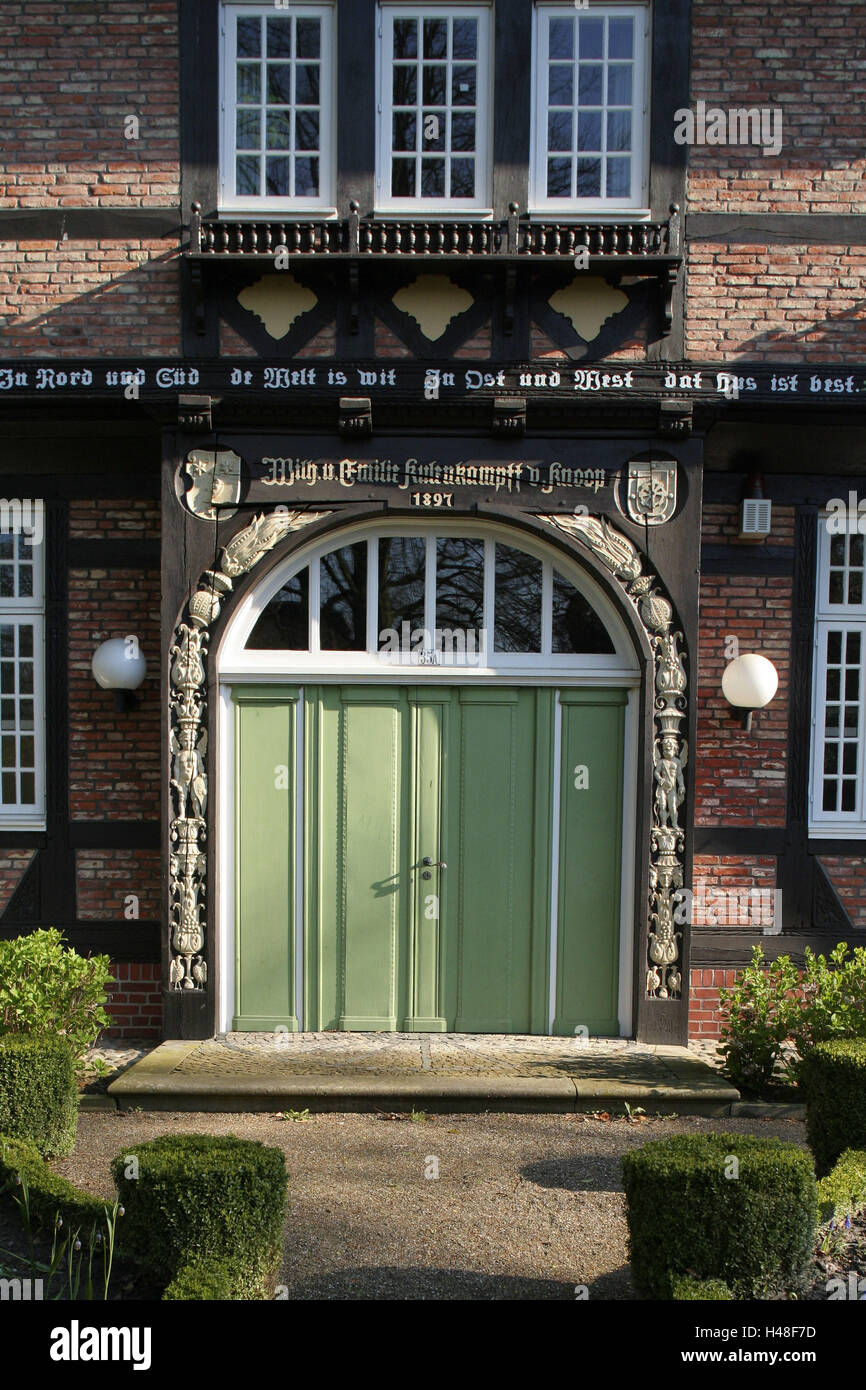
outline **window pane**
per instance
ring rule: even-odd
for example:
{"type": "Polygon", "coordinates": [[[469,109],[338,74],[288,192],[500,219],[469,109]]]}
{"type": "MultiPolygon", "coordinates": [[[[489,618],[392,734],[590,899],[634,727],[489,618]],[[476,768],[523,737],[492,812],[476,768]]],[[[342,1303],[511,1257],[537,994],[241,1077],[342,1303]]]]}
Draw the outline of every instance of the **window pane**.
{"type": "Polygon", "coordinates": [[[577,196],[582,198],[587,197],[599,197],[601,192],[601,159],[579,159],[577,165],[577,196]]]}
{"type": "Polygon", "coordinates": [[[451,150],[463,152],[467,151],[472,152],[476,150],[476,119],[474,114],[466,113],[459,113],[452,116],[451,137],[451,150]]]}
{"type": "Polygon", "coordinates": [[[571,65],[559,65],[555,64],[550,66],[548,94],[550,106],[572,106],[574,101],[574,71],[571,65]]]}
{"type": "Polygon", "coordinates": [[[422,116],[423,148],[424,152],[445,151],[446,147],[446,121],[444,111],[436,112],[424,111],[422,116]]]}
{"type": "Polygon", "coordinates": [[[287,111],[269,111],[267,117],[267,149],[272,150],[288,151],[291,146],[291,113],[287,111]]]}
{"type": "Polygon", "coordinates": [[[414,106],[417,102],[417,68],[414,66],[396,65],[393,74],[393,106],[414,106]]]}
{"type": "MultiPolygon", "coordinates": [[[[859,665],[860,657],[861,638],[859,633],[849,633],[847,636],[846,651],[846,659],[848,664],[859,665]]],[[[832,634],[838,638],[841,639],[841,634],[832,634]]]]}
{"type": "Polygon", "coordinates": [[[237,132],[236,137],[238,150],[258,150],[260,143],[261,118],[259,112],[239,108],[237,112],[237,132]]]}
{"type": "Polygon", "coordinates": [[[309,646],[309,568],[307,567],[285,584],[267,606],[256,623],[246,645],[247,649],[296,650],[307,650],[309,646]]]}
{"type": "Polygon", "coordinates": [[[267,58],[291,57],[292,53],[291,37],[292,23],[291,17],[267,18],[267,58]]]}
{"type": "Polygon", "coordinates": [[[477,55],[477,20],[473,18],[458,18],[453,19],[452,55],[453,59],[475,59],[477,55]]]}
{"type": "Polygon", "coordinates": [[[572,162],[570,158],[556,157],[548,159],[548,172],[547,191],[549,197],[571,197],[571,178],[572,162]]]}
{"type": "Polygon", "coordinates": [[[856,782],[851,779],[843,779],[842,784],[842,793],[841,812],[852,813],[856,810],[856,782]]]}
{"type": "Polygon", "coordinates": [[[410,629],[423,627],[425,619],[425,581],[426,543],[422,537],[388,537],[378,541],[378,564],[379,586],[378,617],[379,645],[388,640],[383,634],[395,630],[401,648],[405,645],[402,640],[402,623],[409,623],[410,629]]]}
{"type": "Polygon", "coordinates": [[[541,652],[541,640],[542,563],[534,557],[512,547],[497,544],[495,548],[494,649],[499,652],[541,652]]]}
{"type": "Polygon", "coordinates": [[[417,122],[416,114],[405,112],[398,112],[393,115],[393,144],[392,148],[396,151],[412,151],[416,150],[417,122]]]}
{"type": "Polygon", "coordinates": [[[835,570],[830,572],[829,593],[829,603],[840,604],[844,602],[844,593],[843,589],[844,571],[835,570]]]}
{"type": "Polygon", "coordinates": [[[361,542],[340,549],[322,557],[320,564],[320,650],[365,651],[366,644],[367,543],[361,542]]]}
{"type": "Polygon", "coordinates": [[[422,180],[421,191],[423,197],[445,197],[445,160],[441,159],[422,159],[422,180]]]}
{"type": "Polygon", "coordinates": [[[237,56],[251,58],[261,56],[261,21],[258,17],[252,18],[243,18],[239,17],[237,21],[237,56]]]}
{"type": "Polygon", "coordinates": [[[236,163],[236,190],[238,195],[248,195],[257,196],[260,192],[260,176],[261,160],[252,156],[244,155],[238,157],[236,163]]]}
{"type": "Polygon", "coordinates": [[[320,97],[320,65],[316,63],[296,64],[296,103],[304,105],[318,105],[320,97]]]}
{"type": "Polygon", "coordinates": [[[400,18],[394,20],[394,40],[393,57],[398,58],[414,58],[418,56],[417,20],[413,18],[400,18]]]}
{"type": "Polygon", "coordinates": [[[615,654],[613,643],[604,625],[583,594],[562,575],[554,571],[553,580],[552,650],[555,654],[615,654]]]}
{"type": "Polygon", "coordinates": [[[574,20],[570,18],[550,19],[549,32],[549,58],[572,58],[574,54],[574,20]]]}
{"type": "Polygon", "coordinates": [[[601,141],[602,127],[602,118],[600,112],[580,112],[578,120],[578,150],[585,151],[600,152],[602,147],[601,141]]]}
{"type": "Polygon", "coordinates": [[[270,63],[267,68],[267,98],[269,103],[290,105],[292,91],[291,84],[292,64],[280,64],[270,63]]]}
{"type": "Polygon", "coordinates": [[[296,150],[319,150],[319,116],[317,112],[311,111],[301,111],[296,114],[296,123],[295,146],[296,150]]]}
{"type": "Polygon", "coordinates": [[[423,54],[424,58],[445,58],[447,54],[447,36],[448,22],[446,18],[429,18],[424,20],[424,49],[423,54]]]}
{"type": "Polygon", "coordinates": [[[298,157],[295,162],[295,197],[319,195],[319,157],[298,157]]]}
{"type": "Polygon", "coordinates": [[[297,20],[296,39],[297,50],[296,57],[301,58],[319,58],[321,54],[321,23],[319,19],[311,18],[297,20]]]}
{"type": "Polygon", "coordinates": [[[396,197],[414,197],[416,185],[416,169],[415,160],[401,159],[397,158],[392,161],[392,195],[396,197]]]}
{"type": "Polygon", "coordinates": [[[598,106],[602,104],[603,85],[603,66],[594,64],[579,64],[578,99],[580,105],[598,106]]]}
{"type": "Polygon", "coordinates": [[[436,626],[440,628],[455,628],[476,633],[483,627],[484,544],[481,539],[453,538],[438,538],[436,543],[437,565],[436,590],[436,626]]]}
{"type": "Polygon", "coordinates": [[[607,122],[607,151],[630,151],[632,147],[632,120],[630,112],[614,111],[608,113],[607,122]]]}
{"type": "Polygon", "coordinates": [[[475,65],[454,65],[452,72],[452,101],[455,106],[474,106],[476,102],[476,70],[475,65]]]}
{"type": "Polygon", "coordinates": [[[611,64],[608,69],[608,103],[613,106],[620,105],[632,105],[632,75],[633,69],[631,64],[611,64]]]}
{"type": "Polygon", "coordinates": [[[842,632],[834,631],[828,634],[827,659],[829,663],[838,665],[841,661],[842,645],[842,632]]]}
{"type": "Polygon", "coordinates": [[[287,157],[268,157],[266,161],[266,192],[269,196],[282,197],[290,196],[291,190],[290,174],[291,168],[291,159],[287,157]]]}
{"type": "Polygon", "coordinates": [[[261,100],[261,70],[259,64],[252,64],[240,63],[237,70],[237,98],[239,103],[258,104],[261,100]]]}
{"type": "Polygon", "coordinates": [[[610,18],[608,29],[608,57],[622,59],[634,57],[634,20],[630,18],[610,18]]]}
{"type": "Polygon", "coordinates": [[[35,805],[35,778],[32,772],[22,772],[20,779],[21,787],[21,804],[28,806],[35,805]]]}
{"type": "Polygon", "coordinates": [[[450,197],[455,198],[473,198],[475,194],[475,161],[471,158],[454,158],[451,163],[451,178],[450,197]]]}
{"type": "Polygon", "coordinates": [[[631,168],[631,158],[612,158],[607,161],[606,193],[608,197],[627,197],[630,192],[631,168]]]}
{"type": "Polygon", "coordinates": [[[438,65],[430,65],[423,68],[423,102],[428,105],[444,105],[446,98],[446,83],[447,67],[438,65]]]}
{"type": "MultiPolygon", "coordinates": [[[[573,148],[573,119],[571,113],[562,113],[558,112],[549,114],[548,121],[548,149],[552,152],[571,152],[573,148]]],[[[590,147],[596,149],[600,147],[595,145],[590,147]]]]}
{"type": "Polygon", "coordinates": [[[599,18],[591,18],[581,16],[579,22],[579,51],[578,56],[582,59],[603,58],[603,44],[604,20],[599,18]]]}

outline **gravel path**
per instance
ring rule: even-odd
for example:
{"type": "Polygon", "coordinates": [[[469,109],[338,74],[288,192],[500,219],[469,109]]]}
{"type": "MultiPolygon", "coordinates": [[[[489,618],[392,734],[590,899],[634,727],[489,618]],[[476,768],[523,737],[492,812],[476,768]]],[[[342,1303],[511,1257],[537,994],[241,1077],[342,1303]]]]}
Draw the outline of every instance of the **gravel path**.
{"type": "Polygon", "coordinates": [[[83,1187],[107,1196],[113,1191],[107,1165],[112,1156],[165,1132],[231,1134],[280,1146],[286,1154],[290,1181],[284,1259],[279,1279],[290,1299],[473,1299],[575,1299],[577,1286],[586,1285],[591,1298],[634,1299],[627,1263],[625,1206],[618,1163],[624,1151],[653,1139],[677,1133],[722,1132],[773,1135],[806,1145],[800,1122],[693,1118],[607,1121],[578,1115],[444,1114],[417,1121],[363,1114],[315,1114],[306,1120],[284,1120],[268,1114],[98,1113],[81,1114],[75,1154],[51,1165],[83,1187]]]}

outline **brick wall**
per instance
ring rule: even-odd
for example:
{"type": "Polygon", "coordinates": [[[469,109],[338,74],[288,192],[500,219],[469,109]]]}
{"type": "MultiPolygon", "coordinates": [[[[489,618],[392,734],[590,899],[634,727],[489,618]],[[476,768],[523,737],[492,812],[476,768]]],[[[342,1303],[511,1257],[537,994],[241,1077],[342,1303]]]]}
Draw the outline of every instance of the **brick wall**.
{"type": "Polygon", "coordinates": [[[106,1036],[120,1038],[161,1038],[162,1019],[161,968],[155,963],[112,962],[112,973],[117,983],[110,988],[107,1008],[113,1020],[113,1025],[105,1030],[106,1036]]]}
{"type": "Polygon", "coordinates": [[[160,584],[158,572],[133,570],[73,569],[69,573],[70,815],[75,819],[107,819],[158,820],[160,779],[159,630],[160,584]],[[91,666],[92,653],[102,641],[131,633],[138,635],[149,668],[146,680],[138,694],[139,706],[132,711],[116,712],[112,692],[101,690],[92,679],[91,666]]]}
{"type": "MultiPolygon", "coordinates": [[[[853,927],[866,930],[866,857],[821,856],[821,862],[852,921],[853,927]]],[[[852,938],[851,945],[862,944],[861,940],[852,938]]]]}
{"type": "Polygon", "coordinates": [[[61,206],[152,206],[177,204],[179,193],[179,143],[177,11],[175,0],[97,0],[72,4],[57,0],[4,0],[2,8],[3,53],[0,57],[0,103],[3,109],[4,170],[0,175],[0,208],[31,208],[61,206]],[[137,138],[126,138],[136,130],[128,116],[138,121],[137,138]]]}
{"type": "Polygon", "coordinates": [[[704,1038],[719,1038],[721,1028],[721,1017],[719,1011],[719,989],[723,987],[730,988],[735,982],[737,970],[728,968],[695,968],[690,973],[689,1037],[697,1039],[704,1038]]]}
{"type": "Polygon", "coordinates": [[[4,848],[0,853],[0,915],[6,909],[20,881],[33,858],[35,852],[30,849],[16,849],[4,848]]]}
{"type": "Polygon", "coordinates": [[[160,509],[158,501],[145,499],[131,499],[117,500],[107,499],[99,502],[88,500],[69,500],[69,535],[74,539],[129,540],[160,540],[160,509]]]}
{"type": "Polygon", "coordinates": [[[4,356],[37,357],[123,356],[132,352],[137,356],[173,356],[180,351],[179,271],[175,238],[120,243],[115,241],[64,241],[60,248],[53,242],[0,243],[0,318],[5,322],[0,337],[0,351],[4,356]]]}
{"type": "Polygon", "coordinates": [[[696,757],[695,825],[784,827],[786,816],[786,785],[792,584],[787,576],[703,576],[700,583],[698,726],[696,757]],[[747,734],[721,692],[722,673],[731,658],[726,653],[726,638],[737,637],[740,654],[756,649],[773,661],[779,673],[779,690],[769,706],[754,716],[752,730],[747,734]]]}
{"type": "Polygon", "coordinates": [[[155,849],[90,849],[77,851],[76,858],[77,917],[84,920],[115,919],[159,919],[162,911],[160,862],[160,851],[155,849]]]}
{"type": "Polygon", "coordinates": [[[787,244],[736,244],[690,241],[687,256],[686,356],[698,361],[730,361],[742,357],[752,361],[785,361],[824,363],[866,361],[866,310],[863,291],[866,280],[866,246],[787,244]]]}
{"type": "Polygon", "coordinates": [[[866,8],[860,0],[787,0],[783,7],[766,0],[693,0],[691,101],[704,100],[709,108],[776,107],[782,111],[782,146],[778,155],[764,154],[760,146],[694,146],[690,148],[689,212],[853,213],[866,211],[866,160],[862,137],[866,114],[866,68],[861,61],[866,43],[866,8]]]}

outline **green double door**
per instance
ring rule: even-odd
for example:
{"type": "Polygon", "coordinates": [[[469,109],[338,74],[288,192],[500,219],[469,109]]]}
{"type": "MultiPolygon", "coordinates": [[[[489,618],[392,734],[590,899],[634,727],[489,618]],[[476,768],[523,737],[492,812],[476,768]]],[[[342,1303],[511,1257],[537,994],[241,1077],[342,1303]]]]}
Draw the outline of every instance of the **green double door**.
{"type": "Polygon", "coordinates": [[[624,691],[535,689],[505,686],[404,687],[367,684],[294,688],[266,686],[235,688],[235,1028],[548,1033],[617,1034],[624,691]]]}

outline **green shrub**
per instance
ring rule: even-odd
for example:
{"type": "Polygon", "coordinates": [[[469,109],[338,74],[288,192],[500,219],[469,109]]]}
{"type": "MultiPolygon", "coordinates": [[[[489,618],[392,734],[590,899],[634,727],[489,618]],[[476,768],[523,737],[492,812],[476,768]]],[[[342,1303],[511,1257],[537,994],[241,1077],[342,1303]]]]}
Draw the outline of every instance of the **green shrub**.
{"type": "Polygon", "coordinates": [[[163,1293],[163,1300],[201,1301],[234,1300],[244,1297],[242,1272],[229,1260],[208,1262],[195,1260],[180,1268],[163,1293]]]}
{"type": "Polygon", "coordinates": [[[722,989],[719,996],[724,1018],[720,1049],[726,1058],[725,1071],[739,1088],[760,1090],[772,1080],[775,1070],[780,1064],[791,1080],[799,1080],[800,1060],[786,1060],[783,1051],[786,1044],[802,1059],[819,1042],[837,1038],[866,1038],[866,948],[857,946],[851,954],[846,943],[839,943],[826,959],[806,948],[804,969],[800,971],[787,955],[767,964],[761,946],[754,946],[751,962],[740,974],[732,989],[722,989]]]}
{"type": "Polygon", "coordinates": [[[42,1153],[62,1155],[70,1152],[75,1143],[78,1100],[72,1051],[65,1039],[14,1034],[0,1035],[0,1132],[13,1138],[30,1140],[42,1153]]]}
{"type": "Polygon", "coordinates": [[[715,1279],[697,1280],[688,1276],[676,1276],[671,1280],[672,1299],[682,1301],[733,1301],[733,1296],[727,1285],[721,1280],[715,1279]]]}
{"type": "Polygon", "coordinates": [[[823,1223],[842,1220],[848,1216],[855,1216],[866,1210],[866,1150],[846,1149],[829,1173],[818,1182],[819,1219],[823,1223]]]}
{"type": "Polygon", "coordinates": [[[112,981],[108,956],[81,957],[74,950],[64,947],[60,932],[53,928],[0,942],[0,1033],[20,1033],[66,1038],[76,1058],[81,1056],[111,1019],[103,1007],[107,999],[107,987],[112,981]]]}
{"type": "Polygon", "coordinates": [[[814,1154],[819,1175],[827,1174],[844,1150],[866,1148],[866,1039],[836,1040],[817,1044],[804,1057],[800,1071],[800,1081],[804,1091],[807,1109],[807,1138],[814,1154]]]}
{"type": "Polygon", "coordinates": [[[632,1275],[641,1297],[671,1298],[673,1278],[685,1274],[697,1280],[724,1279],[736,1299],[796,1286],[810,1262],[817,1219],[815,1179],[810,1156],[794,1145],[773,1139],[724,1134],[716,1135],[682,1135],[650,1143],[624,1156],[622,1163],[627,1202],[632,1275]],[[732,1157],[738,1161],[738,1177],[733,1175],[732,1157]]]}
{"type": "Polygon", "coordinates": [[[77,1227],[89,1225],[103,1217],[106,1205],[103,1201],[74,1187],[68,1180],[52,1172],[35,1146],[31,1142],[0,1135],[0,1190],[8,1195],[16,1195],[22,1178],[28,1187],[30,1211],[38,1224],[52,1229],[59,1214],[67,1226],[77,1227]]]}
{"type": "Polygon", "coordinates": [[[280,1256],[287,1179],[282,1150],[231,1137],[183,1135],[164,1137],[133,1147],[113,1159],[112,1170],[125,1213],[124,1246],[158,1279],[168,1284],[189,1264],[203,1265],[211,1271],[229,1259],[234,1273],[235,1297],[265,1297],[280,1256]]]}

